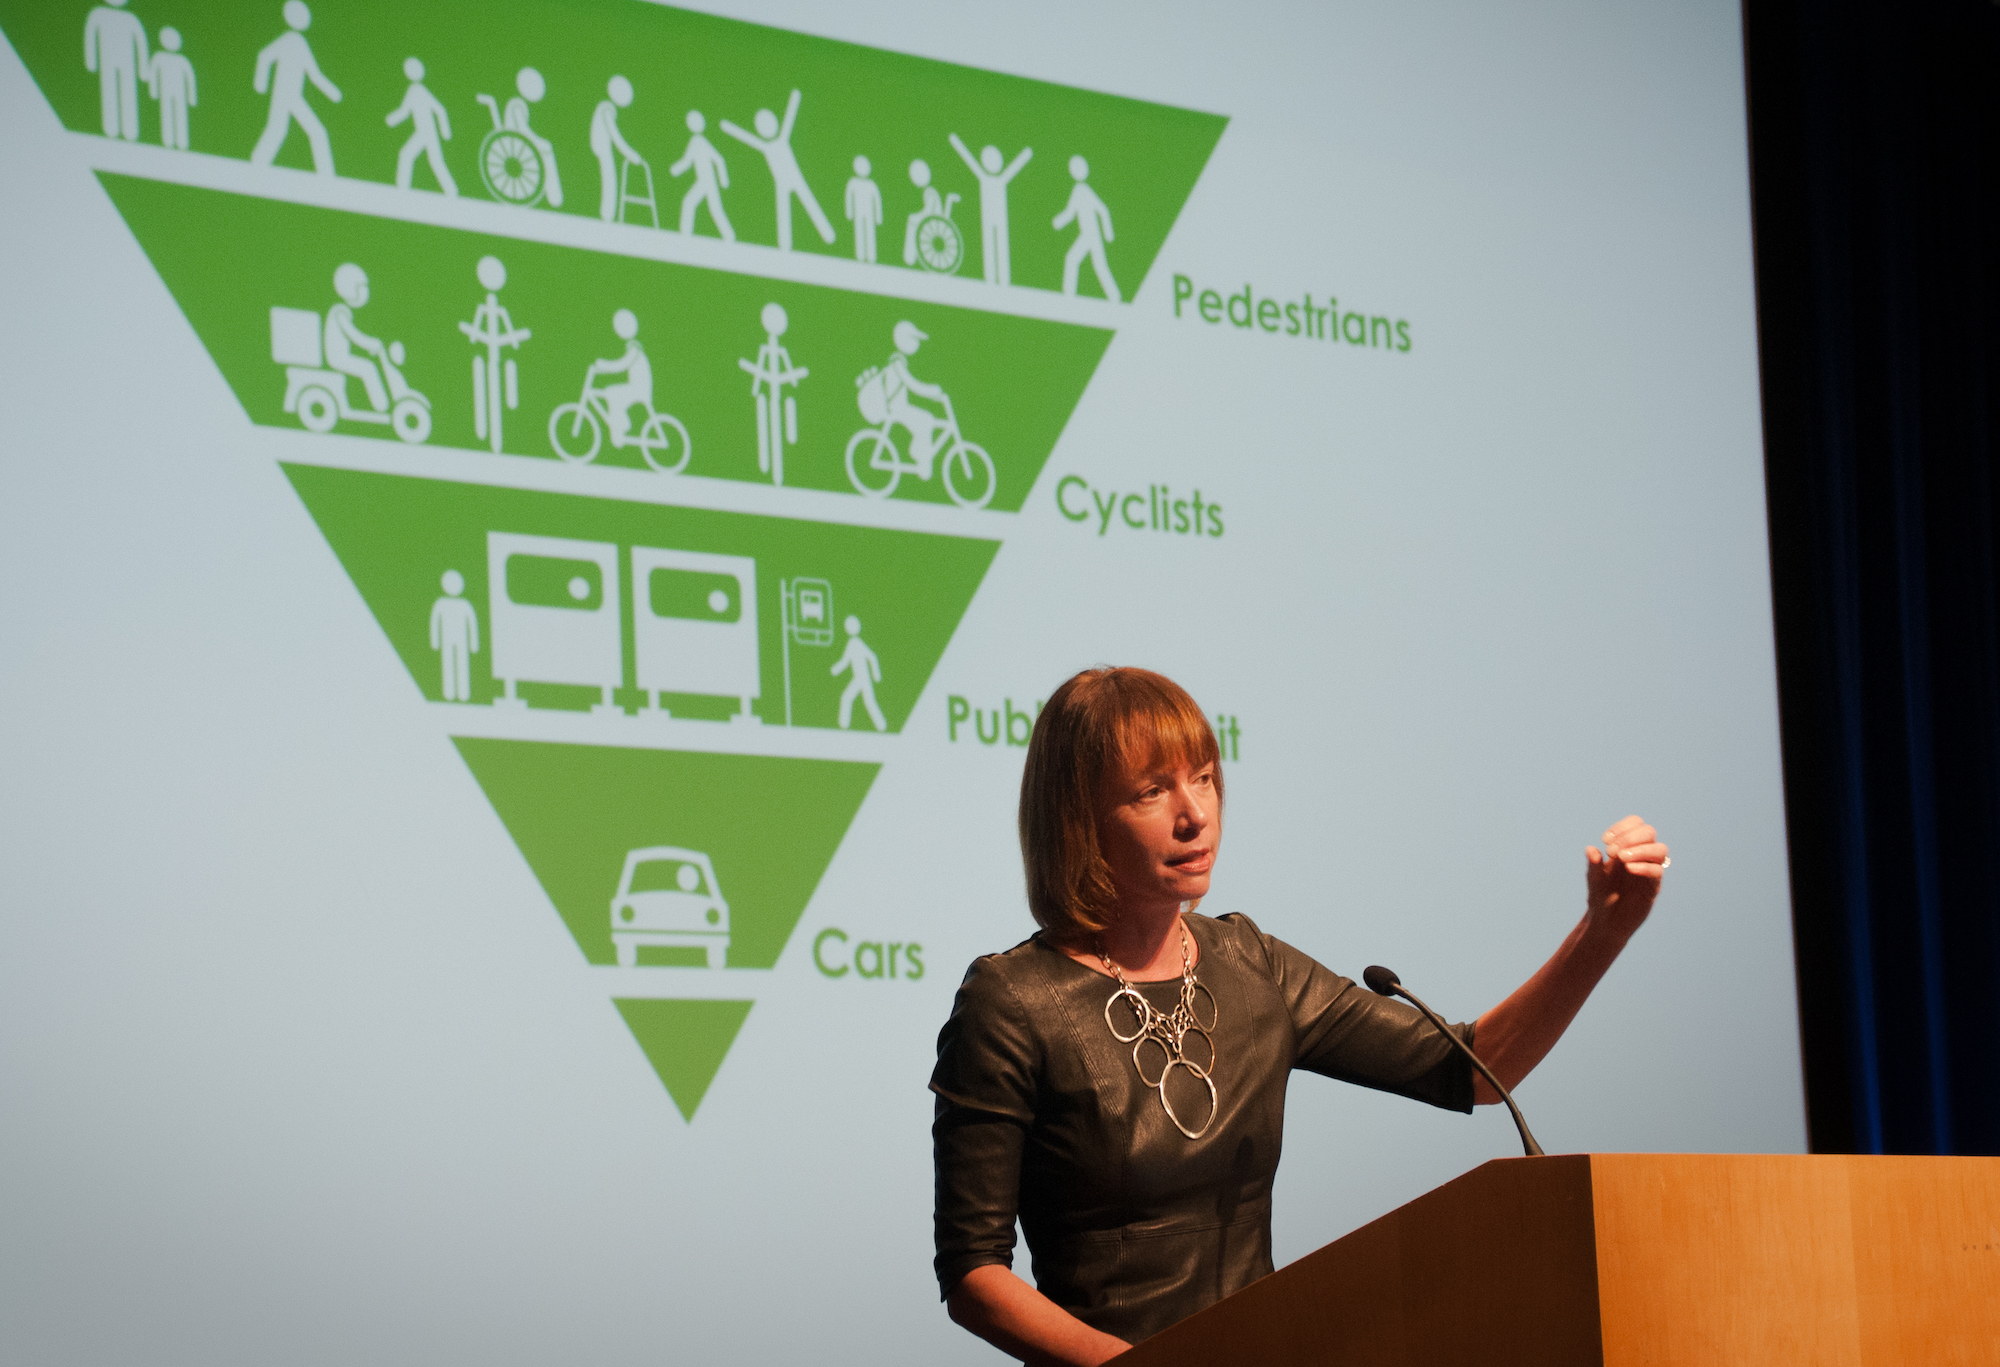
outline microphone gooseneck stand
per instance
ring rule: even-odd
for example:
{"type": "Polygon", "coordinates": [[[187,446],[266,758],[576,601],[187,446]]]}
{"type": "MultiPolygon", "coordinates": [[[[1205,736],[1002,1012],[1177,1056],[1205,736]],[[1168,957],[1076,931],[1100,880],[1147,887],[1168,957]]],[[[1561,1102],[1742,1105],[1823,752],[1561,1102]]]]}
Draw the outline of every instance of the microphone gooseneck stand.
{"type": "Polygon", "coordinates": [[[1428,1005],[1407,990],[1393,971],[1377,964],[1364,969],[1364,981],[1371,990],[1386,997],[1400,996],[1408,1001],[1425,1015],[1437,1029],[1461,1051],[1504,1101],[1517,1128],[1527,1156],[1545,1156],[1508,1089],[1503,1086],[1483,1061],[1444,1022],[1428,1005]]]}

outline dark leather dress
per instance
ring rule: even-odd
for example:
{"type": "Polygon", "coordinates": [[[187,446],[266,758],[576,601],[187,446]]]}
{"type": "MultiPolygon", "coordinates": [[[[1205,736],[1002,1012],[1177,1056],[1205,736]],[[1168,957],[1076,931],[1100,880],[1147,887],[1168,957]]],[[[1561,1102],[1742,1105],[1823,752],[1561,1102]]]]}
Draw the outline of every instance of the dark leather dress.
{"type": "MultiPolygon", "coordinates": [[[[935,1072],[936,1270],[942,1295],[982,1264],[1011,1266],[1017,1214],[1026,1235],[1038,1290],[1092,1327],[1132,1342],[1143,1340],[1271,1271],[1271,1190],[1280,1152],[1287,1081],[1294,1067],[1466,1112],[1472,1110],[1472,1073],[1462,1056],[1412,1008],[1359,987],[1235,914],[1216,919],[1189,913],[1184,919],[1200,950],[1196,974],[1217,1001],[1214,1064],[1219,1113],[1200,1139],[1190,1140],[1167,1118],[1158,1093],[1140,1082],[1130,1047],[1114,1040],[1103,1014],[1115,984],[1034,937],[1004,953],[979,958],[969,969],[939,1040],[935,1072]]],[[[1169,1091],[1189,1128],[1199,1129],[1209,1103],[1198,1081],[1177,1070],[1169,1091]]],[[[1139,985],[1158,1010],[1171,1011],[1180,991],[1178,981],[1139,985]]]]}

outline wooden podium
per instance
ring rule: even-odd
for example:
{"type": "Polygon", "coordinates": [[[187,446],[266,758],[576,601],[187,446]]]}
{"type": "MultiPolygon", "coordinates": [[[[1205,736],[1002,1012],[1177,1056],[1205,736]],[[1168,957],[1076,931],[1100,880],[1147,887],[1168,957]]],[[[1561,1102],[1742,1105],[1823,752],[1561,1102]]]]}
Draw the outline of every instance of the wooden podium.
{"type": "Polygon", "coordinates": [[[2000,1158],[1598,1154],[1494,1160],[1300,1260],[1120,1356],[1120,1367],[1299,1367],[1351,1363],[1379,1367],[1584,1367],[1935,1367],[2000,1365],[2000,1158]]]}

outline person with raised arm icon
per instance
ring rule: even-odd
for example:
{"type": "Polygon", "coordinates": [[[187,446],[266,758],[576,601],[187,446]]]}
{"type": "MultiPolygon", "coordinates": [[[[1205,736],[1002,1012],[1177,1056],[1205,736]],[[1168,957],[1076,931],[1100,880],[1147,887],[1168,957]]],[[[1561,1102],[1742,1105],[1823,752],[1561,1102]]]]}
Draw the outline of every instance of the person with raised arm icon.
{"type": "Polygon", "coordinates": [[[874,685],[883,679],[879,657],[860,637],[862,625],[858,616],[849,615],[843,624],[849,638],[842,655],[829,671],[836,677],[845,672],[850,673],[850,679],[839,701],[838,725],[841,730],[851,729],[853,707],[857,698],[862,702],[876,731],[886,731],[886,721],[874,693],[874,685]]]}
{"type": "Polygon", "coordinates": [[[443,157],[442,142],[451,140],[452,132],[448,113],[442,104],[422,83],[426,71],[420,59],[413,56],[403,62],[403,73],[410,83],[400,105],[386,117],[386,125],[393,128],[407,121],[413,130],[398,156],[396,184],[400,189],[412,189],[414,167],[419,156],[425,157],[440,188],[447,196],[456,197],[458,190],[443,157]]]}
{"type": "Polygon", "coordinates": [[[872,264],[877,261],[876,230],[883,220],[883,206],[879,187],[870,178],[872,167],[867,156],[857,155],[853,161],[854,176],[847,182],[845,198],[845,216],[853,223],[855,255],[857,261],[872,264]]]}
{"type": "Polygon", "coordinates": [[[1065,255],[1062,293],[1073,296],[1077,294],[1081,262],[1088,257],[1104,294],[1111,301],[1120,302],[1122,297],[1108,265],[1104,246],[1115,239],[1109,209],[1087,182],[1089,167],[1084,157],[1076,154],[1069,159],[1069,170],[1075,182],[1064,210],[1054,218],[1052,226],[1059,231],[1074,221],[1078,234],[1065,255]]]}
{"type": "Polygon", "coordinates": [[[308,80],[331,102],[340,103],[341,91],[320,71],[304,33],[311,24],[311,12],[303,0],[286,0],[281,13],[289,30],[264,47],[257,56],[252,86],[256,93],[271,95],[267,123],[250,156],[253,165],[271,166],[289,133],[291,123],[296,122],[307,136],[316,174],[332,177],[335,173],[328,132],[306,100],[305,85],[308,80]]]}
{"type": "Polygon", "coordinates": [[[1005,164],[1002,152],[995,144],[984,147],[976,160],[956,133],[950,133],[949,142],[980,183],[982,270],[987,283],[1005,286],[1011,284],[1008,205],[1007,198],[1008,185],[1032,158],[1032,148],[1023,148],[1011,164],[1005,164]]]}
{"type": "Polygon", "coordinates": [[[123,8],[129,0],[107,0],[106,4],[92,9],[87,17],[84,34],[85,71],[99,75],[103,135],[138,142],[140,135],[137,85],[149,71],[149,47],[143,23],[123,8]]]}
{"type": "Polygon", "coordinates": [[[683,235],[693,235],[697,211],[704,205],[708,208],[713,222],[724,241],[735,242],[735,234],[724,210],[720,191],[729,187],[728,169],[723,156],[705,136],[705,118],[699,110],[689,110],[685,123],[691,135],[682,157],[669,167],[669,174],[676,179],[691,171],[694,177],[693,185],[684,197],[680,207],[679,230],[683,235]]]}
{"type": "Polygon", "coordinates": [[[159,50],[152,56],[148,68],[148,89],[159,104],[162,146],[187,151],[190,147],[188,110],[197,104],[196,76],[192,63],[181,51],[182,41],[179,30],[167,25],[159,31],[159,50]]]}
{"type": "Polygon", "coordinates": [[[340,301],[328,310],[323,327],[323,351],[326,368],[354,377],[361,382],[371,407],[378,413],[389,411],[389,396],[376,364],[368,359],[368,353],[387,361],[388,353],[384,343],[360,330],[354,320],[354,311],[368,303],[370,291],[367,273],[356,263],[340,265],[334,274],[334,288],[340,301]]]}
{"type": "Polygon", "coordinates": [[[429,620],[429,639],[431,648],[440,653],[442,699],[448,702],[471,702],[470,657],[480,651],[480,634],[476,608],[462,596],[465,586],[463,577],[456,569],[447,569],[440,582],[445,594],[434,603],[429,620]]]}
{"type": "Polygon", "coordinates": [[[759,109],[754,116],[754,134],[725,119],[721,123],[722,131],[760,152],[767,161],[776,192],[777,244],[780,250],[792,250],[791,201],[795,196],[802,204],[822,241],[830,245],[835,239],[835,231],[815,199],[798,164],[790,142],[802,99],[801,90],[791,90],[782,122],[770,109],[759,109]]]}
{"type": "Polygon", "coordinates": [[[903,261],[908,266],[915,266],[917,262],[917,228],[923,220],[932,216],[946,216],[944,199],[932,182],[932,173],[927,161],[916,159],[910,163],[908,174],[911,181],[922,193],[922,202],[920,208],[907,216],[903,261]]]}
{"type": "Polygon", "coordinates": [[[614,75],[607,84],[607,98],[598,103],[593,113],[589,135],[589,145],[600,166],[600,219],[605,222],[615,222],[620,216],[621,181],[624,163],[645,167],[647,163],[625,138],[619,128],[617,118],[619,109],[631,107],[635,90],[624,75],[614,75]]]}

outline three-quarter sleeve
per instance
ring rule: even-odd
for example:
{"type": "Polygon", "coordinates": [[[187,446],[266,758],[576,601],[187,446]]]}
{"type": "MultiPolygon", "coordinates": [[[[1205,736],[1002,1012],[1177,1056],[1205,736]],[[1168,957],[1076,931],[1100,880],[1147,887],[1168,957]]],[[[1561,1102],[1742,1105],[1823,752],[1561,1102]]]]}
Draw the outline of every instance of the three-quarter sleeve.
{"type": "Polygon", "coordinates": [[[973,1268],[991,1264],[1012,1267],[1023,1149],[1034,1118],[1041,1050],[1016,993],[990,960],[976,960],[958,990],[950,1016],[940,1033],[930,1087],[936,1098],[933,1137],[935,1174],[934,1265],[942,1298],[973,1268]]]}
{"type": "MultiPolygon", "coordinates": [[[[1473,1109],[1473,1070],[1465,1057],[1414,1006],[1377,994],[1333,972],[1293,946],[1257,930],[1245,916],[1244,921],[1260,943],[1291,1018],[1297,1041],[1296,1068],[1466,1113],[1473,1109]]],[[[1462,1023],[1451,1028],[1470,1048],[1473,1042],[1473,1026],[1462,1023]]]]}

